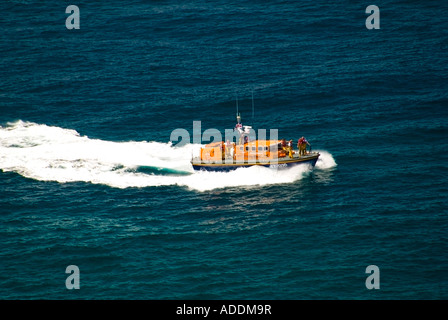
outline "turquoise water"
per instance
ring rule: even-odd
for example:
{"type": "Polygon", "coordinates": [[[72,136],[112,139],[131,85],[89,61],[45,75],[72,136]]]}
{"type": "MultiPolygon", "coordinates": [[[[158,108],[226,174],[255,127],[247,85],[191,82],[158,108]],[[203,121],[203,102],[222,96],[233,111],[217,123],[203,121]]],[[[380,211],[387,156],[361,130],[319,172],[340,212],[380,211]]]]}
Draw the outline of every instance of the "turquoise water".
{"type": "Polygon", "coordinates": [[[448,299],[447,213],[448,25],[448,4],[432,1],[382,1],[375,3],[381,10],[381,30],[366,30],[366,4],[280,1],[270,4],[261,1],[213,2],[136,1],[95,3],[76,1],[80,9],[80,30],[65,29],[67,3],[54,2],[12,1],[0,3],[3,29],[0,38],[0,297],[5,299],[448,299]],[[201,145],[192,141],[180,148],[169,141],[174,128],[184,128],[193,135],[193,121],[201,121],[202,132],[209,128],[230,129],[235,125],[236,96],[244,124],[266,129],[279,129],[279,137],[296,140],[304,134],[321,156],[313,171],[306,167],[280,171],[252,167],[227,173],[193,172],[189,160],[201,145]],[[80,271],[80,290],[68,290],[65,285],[68,265],[77,265],[80,271]],[[377,265],[380,271],[380,290],[365,288],[368,265],[377,265]],[[252,119],[252,91],[255,109],[252,119]]]}

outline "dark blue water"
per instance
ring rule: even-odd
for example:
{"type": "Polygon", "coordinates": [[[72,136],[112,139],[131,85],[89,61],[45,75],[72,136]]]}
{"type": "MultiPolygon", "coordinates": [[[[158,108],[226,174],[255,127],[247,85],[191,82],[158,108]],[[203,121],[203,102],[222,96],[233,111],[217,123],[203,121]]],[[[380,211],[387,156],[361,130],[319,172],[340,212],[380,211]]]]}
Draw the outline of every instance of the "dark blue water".
{"type": "Polygon", "coordinates": [[[358,4],[345,0],[333,5],[322,1],[303,2],[225,1],[132,1],[123,2],[5,1],[0,4],[0,220],[0,299],[448,299],[448,212],[447,208],[448,90],[448,3],[441,1],[381,1],[358,4]],[[192,134],[193,121],[201,121],[202,129],[234,127],[236,98],[245,123],[259,128],[278,128],[280,137],[297,140],[303,134],[322,155],[315,168],[278,172],[253,168],[231,173],[192,173],[189,158],[199,145],[171,146],[170,135],[175,128],[184,128],[192,134]],[[380,30],[367,30],[365,8],[372,3],[380,7],[380,30]],[[80,30],[67,30],[65,9],[70,3],[80,7],[80,30]],[[81,289],[69,291],[65,285],[68,265],[79,266],[81,289]],[[367,290],[365,283],[369,264],[380,269],[380,289],[367,290]],[[252,119],[252,91],[255,111],[252,119]]]}

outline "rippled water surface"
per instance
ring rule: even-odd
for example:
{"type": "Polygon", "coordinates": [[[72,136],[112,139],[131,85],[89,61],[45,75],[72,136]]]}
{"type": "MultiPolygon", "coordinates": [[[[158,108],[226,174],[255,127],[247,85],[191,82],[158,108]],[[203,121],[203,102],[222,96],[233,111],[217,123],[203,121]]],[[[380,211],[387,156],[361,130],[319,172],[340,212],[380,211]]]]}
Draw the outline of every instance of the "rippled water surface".
{"type": "Polygon", "coordinates": [[[383,1],[376,3],[381,11],[381,29],[366,30],[366,4],[310,2],[210,1],[136,1],[76,2],[80,9],[80,30],[66,30],[66,4],[58,1],[9,1],[0,3],[3,27],[0,42],[0,299],[448,299],[447,213],[448,27],[448,5],[441,1],[383,1]],[[235,125],[236,99],[245,125],[280,131],[278,136],[296,140],[304,134],[321,156],[313,171],[306,167],[277,171],[254,167],[227,173],[193,172],[189,160],[201,147],[192,141],[179,148],[169,140],[173,129],[184,128],[193,135],[193,121],[201,121],[202,132],[209,128],[226,129],[235,125]],[[68,265],[79,266],[81,290],[67,290],[65,270],[68,265]],[[380,290],[367,290],[365,283],[369,264],[380,267],[380,290]]]}

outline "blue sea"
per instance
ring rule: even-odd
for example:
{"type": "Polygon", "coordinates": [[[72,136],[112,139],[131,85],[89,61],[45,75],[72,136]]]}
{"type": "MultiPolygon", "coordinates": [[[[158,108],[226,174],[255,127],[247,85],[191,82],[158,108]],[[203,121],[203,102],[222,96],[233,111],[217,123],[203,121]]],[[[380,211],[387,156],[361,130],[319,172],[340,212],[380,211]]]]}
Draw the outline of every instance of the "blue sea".
{"type": "Polygon", "coordinates": [[[0,300],[62,299],[199,300],[205,299],[332,300],[431,300],[448,299],[448,2],[431,0],[358,2],[350,1],[158,1],[16,1],[1,1],[0,7],[0,300]],[[208,129],[226,130],[235,127],[236,105],[244,123],[258,129],[277,129],[279,138],[298,140],[303,135],[321,155],[315,167],[300,166],[283,170],[254,167],[228,172],[194,172],[189,161],[208,140],[194,141],[193,121],[200,121],[202,134],[208,129]],[[380,29],[366,28],[366,6],[378,6],[380,29]],[[67,29],[68,5],[79,7],[79,29],[67,29]],[[190,140],[181,145],[170,136],[176,128],[190,132],[190,140]],[[68,266],[78,267],[79,290],[66,285],[75,273],[66,272],[68,266]],[[367,288],[372,275],[378,288],[367,288]],[[373,264],[379,272],[365,272],[373,264]]]}

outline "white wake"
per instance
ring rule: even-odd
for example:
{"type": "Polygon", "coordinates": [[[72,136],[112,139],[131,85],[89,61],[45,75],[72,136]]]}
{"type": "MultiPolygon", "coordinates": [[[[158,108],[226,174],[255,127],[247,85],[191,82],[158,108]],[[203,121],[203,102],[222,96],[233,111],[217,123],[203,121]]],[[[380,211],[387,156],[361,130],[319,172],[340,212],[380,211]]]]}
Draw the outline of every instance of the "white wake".
{"type": "MultiPolygon", "coordinates": [[[[4,171],[14,171],[25,177],[43,181],[56,181],[62,183],[80,181],[120,188],[137,187],[151,187],[177,185],[200,191],[229,187],[289,183],[299,180],[310,170],[307,166],[298,166],[284,170],[276,170],[260,167],[243,168],[230,172],[194,172],[190,163],[191,155],[197,155],[202,145],[196,144],[188,144],[182,147],[173,147],[171,143],[141,141],[115,142],[88,138],[73,130],[33,123],[19,120],[0,128],[0,169],[4,171]],[[148,174],[139,170],[142,167],[156,168],[148,174]],[[157,175],[157,168],[166,170],[157,175]],[[168,170],[173,173],[164,174],[168,170]]],[[[325,151],[318,151],[322,153],[315,167],[319,169],[326,169],[337,166],[331,154],[325,151]]]]}

